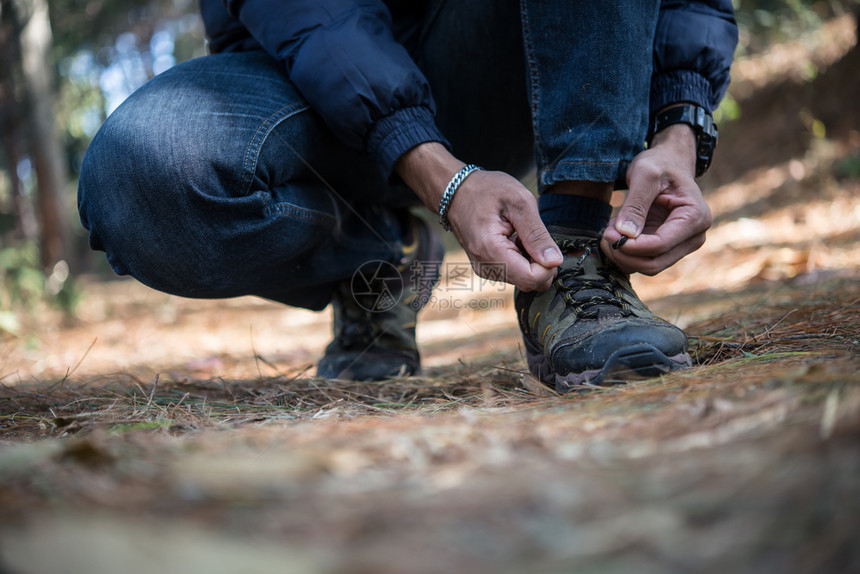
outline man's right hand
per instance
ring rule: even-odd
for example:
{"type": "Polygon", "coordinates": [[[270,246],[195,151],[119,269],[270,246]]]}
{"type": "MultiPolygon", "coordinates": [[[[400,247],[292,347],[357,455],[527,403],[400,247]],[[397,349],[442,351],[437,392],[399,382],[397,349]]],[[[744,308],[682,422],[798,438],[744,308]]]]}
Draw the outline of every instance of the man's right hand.
{"type": "MultiPolygon", "coordinates": [[[[494,279],[502,278],[497,275],[501,266],[504,280],[525,291],[542,290],[549,288],[563,257],[540,218],[536,199],[518,180],[502,172],[474,171],[461,184],[452,201],[447,214],[453,230],[468,256],[476,273],[494,279]]],[[[418,195],[429,209],[436,212],[444,190],[453,175],[465,165],[438,143],[424,143],[402,155],[396,166],[397,172],[418,195]]]]}

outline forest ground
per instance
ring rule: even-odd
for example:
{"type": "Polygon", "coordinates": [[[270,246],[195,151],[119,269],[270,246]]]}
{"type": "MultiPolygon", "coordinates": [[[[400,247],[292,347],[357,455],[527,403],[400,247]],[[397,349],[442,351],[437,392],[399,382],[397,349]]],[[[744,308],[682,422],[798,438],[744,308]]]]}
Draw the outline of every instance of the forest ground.
{"type": "Polygon", "coordinates": [[[860,513],[860,359],[860,137],[858,121],[833,134],[821,134],[809,90],[826,88],[854,40],[852,19],[843,17],[816,34],[737,64],[733,89],[742,117],[725,128],[713,169],[702,184],[716,220],[705,247],[656,278],[634,277],[636,289],[655,312],[683,327],[690,336],[694,368],[660,377],[561,397],[527,375],[509,288],[462,274],[464,253],[451,251],[435,305],[423,311],[418,331],[425,364],[424,376],[372,384],[317,380],[313,368],[329,337],[331,314],[291,309],[254,298],[214,301],[180,299],[152,291],[132,281],[82,280],[83,300],[74,319],[46,313],[0,343],[0,572],[298,572],[419,573],[442,572],[836,572],[860,568],[856,536],[860,513]],[[804,76],[810,62],[822,72],[814,80],[804,76]]]}

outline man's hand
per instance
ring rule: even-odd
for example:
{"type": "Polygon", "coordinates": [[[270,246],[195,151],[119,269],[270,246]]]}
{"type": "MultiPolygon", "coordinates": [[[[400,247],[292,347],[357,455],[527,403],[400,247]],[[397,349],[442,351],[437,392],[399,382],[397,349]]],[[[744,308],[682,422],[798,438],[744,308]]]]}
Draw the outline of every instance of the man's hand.
{"type": "Polygon", "coordinates": [[[464,181],[456,195],[448,216],[455,234],[468,255],[476,272],[480,275],[485,265],[501,265],[507,282],[512,283],[524,291],[546,290],[555,276],[557,266],[561,264],[563,257],[540,218],[536,201],[533,195],[514,178],[502,172],[475,171],[464,181]]]}
{"type": "Polygon", "coordinates": [[[603,251],[623,271],[655,275],[703,245],[706,232],[712,221],[710,211],[695,180],[696,140],[691,128],[683,123],[668,127],[655,135],[649,148],[636,156],[628,168],[627,177],[629,192],[617,216],[610,221],[601,244],[603,251]],[[623,237],[629,238],[617,250],[610,247],[623,237]]]}
{"type": "MultiPolygon", "coordinates": [[[[467,254],[476,273],[495,279],[500,268],[504,273],[504,280],[525,291],[544,290],[549,287],[564,257],[541,221],[535,197],[514,178],[502,172],[474,171],[461,184],[452,201],[448,211],[448,218],[457,237],[467,254]]],[[[403,179],[421,198],[427,207],[435,213],[444,190],[451,178],[464,164],[452,156],[440,144],[426,143],[410,150],[399,160],[396,169],[403,179]]]]}

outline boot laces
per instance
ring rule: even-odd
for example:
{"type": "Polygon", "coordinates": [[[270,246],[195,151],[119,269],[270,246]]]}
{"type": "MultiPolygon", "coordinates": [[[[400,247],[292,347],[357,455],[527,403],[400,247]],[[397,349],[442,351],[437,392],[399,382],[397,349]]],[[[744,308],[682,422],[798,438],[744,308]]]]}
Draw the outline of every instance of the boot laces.
{"type": "Polygon", "coordinates": [[[560,268],[554,283],[558,293],[562,298],[568,308],[582,318],[597,319],[601,308],[614,307],[621,316],[628,316],[633,313],[621,295],[621,286],[612,267],[607,264],[599,247],[599,243],[597,239],[578,238],[574,239],[561,239],[557,243],[564,254],[581,254],[575,266],[560,268]],[[583,264],[588,256],[596,256],[600,262],[596,267],[597,276],[585,276],[586,270],[583,264]]]}
{"type": "Polygon", "coordinates": [[[343,348],[350,348],[363,347],[373,343],[378,338],[381,331],[380,324],[388,313],[381,311],[371,311],[366,308],[372,305],[372,301],[359,303],[353,299],[354,295],[348,292],[341,294],[339,303],[341,312],[340,321],[336,327],[335,338],[343,348]]]}

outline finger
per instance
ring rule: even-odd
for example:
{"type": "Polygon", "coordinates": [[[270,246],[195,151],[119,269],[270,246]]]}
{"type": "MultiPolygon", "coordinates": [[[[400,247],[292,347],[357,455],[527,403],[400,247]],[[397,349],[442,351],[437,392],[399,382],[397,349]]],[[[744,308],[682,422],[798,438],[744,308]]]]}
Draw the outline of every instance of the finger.
{"type": "Polygon", "coordinates": [[[614,227],[611,222],[604,235],[611,246],[616,250],[621,250],[630,255],[655,257],[661,255],[703,233],[709,229],[711,221],[710,212],[705,203],[700,206],[689,205],[676,208],[656,229],[641,233],[637,238],[624,241],[623,246],[618,243],[622,236],[614,227]]]}
{"type": "Polygon", "coordinates": [[[517,233],[518,241],[533,261],[546,268],[555,268],[563,262],[563,256],[558,246],[552,238],[541,219],[534,197],[529,194],[505,210],[506,217],[517,233]]]}
{"type": "MultiPolygon", "coordinates": [[[[625,247],[625,252],[630,255],[644,257],[656,257],[674,250],[679,246],[687,246],[700,240],[708,229],[709,225],[693,223],[682,219],[669,219],[652,234],[643,234],[635,240],[631,240],[625,247]]],[[[696,249],[702,245],[698,244],[696,249]]]]}
{"type": "Polygon", "coordinates": [[[546,267],[536,262],[532,262],[527,259],[516,249],[508,249],[500,256],[504,270],[505,280],[523,291],[543,291],[549,288],[556,273],[555,267],[546,267]]]}
{"type": "Polygon", "coordinates": [[[700,248],[705,243],[705,232],[701,232],[678,245],[666,251],[654,256],[633,254],[626,251],[612,249],[607,239],[602,240],[601,247],[604,252],[618,268],[627,273],[638,272],[649,276],[654,275],[670,267],[686,256],[700,248]]]}
{"type": "Polygon", "coordinates": [[[618,234],[634,238],[638,237],[644,228],[647,216],[655,198],[659,195],[662,188],[661,173],[657,167],[648,162],[634,162],[630,166],[627,180],[629,191],[615,219],[614,227],[618,234]]]}
{"type": "MultiPolygon", "coordinates": [[[[556,274],[556,267],[548,267],[536,262],[532,261],[530,264],[532,275],[539,283],[534,290],[539,291],[543,291],[549,288],[556,274]]],[[[514,235],[513,239],[518,250],[528,258],[529,257],[518,235],[514,235]]]]}
{"type": "MultiPolygon", "coordinates": [[[[609,221],[603,233],[603,239],[605,239],[608,246],[612,246],[618,244],[622,237],[629,237],[619,232],[616,227],[616,217],[612,217],[609,221]]],[[[619,247],[613,248],[615,249],[621,248],[619,247]]],[[[625,240],[624,244],[626,244],[625,240]]]]}
{"type": "Polygon", "coordinates": [[[524,291],[544,290],[549,287],[556,274],[556,267],[547,267],[531,260],[518,244],[516,236],[510,237],[511,230],[503,234],[505,226],[491,226],[486,229],[479,242],[466,249],[474,270],[479,276],[490,279],[502,279],[524,291]]]}

